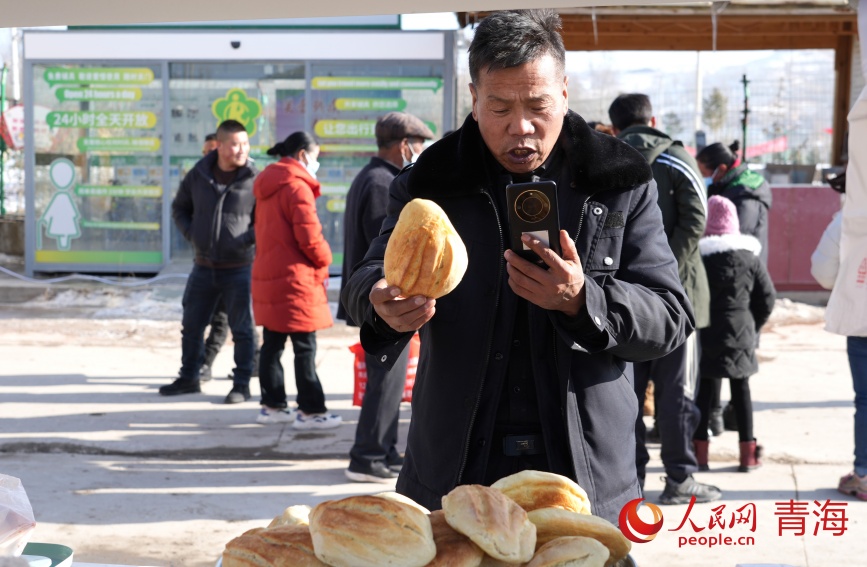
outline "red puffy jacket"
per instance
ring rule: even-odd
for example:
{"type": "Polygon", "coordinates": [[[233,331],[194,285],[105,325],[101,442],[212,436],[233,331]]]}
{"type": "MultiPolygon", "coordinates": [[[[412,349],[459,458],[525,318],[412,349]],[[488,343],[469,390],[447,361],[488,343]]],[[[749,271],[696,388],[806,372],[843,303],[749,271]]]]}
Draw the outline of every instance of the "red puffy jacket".
{"type": "Polygon", "coordinates": [[[309,332],[330,327],[333,322],[327,300],[325,284],[332,259],[331,250],[322,233],[322,228],[316,212],[315,200],[320,194],[320,185],[297,159],[287,157],[268,166],[259,174],[254,183],[256,254],[252,269],[252,294],[254,315],[256,323],[272,331],[284,333],[309,332]]]}

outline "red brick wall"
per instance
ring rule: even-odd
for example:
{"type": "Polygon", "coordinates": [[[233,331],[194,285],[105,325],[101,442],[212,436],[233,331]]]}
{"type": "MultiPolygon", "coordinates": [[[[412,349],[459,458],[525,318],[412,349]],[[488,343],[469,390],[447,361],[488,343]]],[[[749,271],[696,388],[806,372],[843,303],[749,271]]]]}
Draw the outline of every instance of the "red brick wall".
{"type": "Polygon", "coordinates": [[[840,195],[827,186],[793,185],[793,186],[772,186],[772,206],[770,210],[769,229],[769,251],[768,268],[775,286],[779,291],[794,290],[822,290],[810,274],[810,258],[834,213],[840,209],[840,195]]]}

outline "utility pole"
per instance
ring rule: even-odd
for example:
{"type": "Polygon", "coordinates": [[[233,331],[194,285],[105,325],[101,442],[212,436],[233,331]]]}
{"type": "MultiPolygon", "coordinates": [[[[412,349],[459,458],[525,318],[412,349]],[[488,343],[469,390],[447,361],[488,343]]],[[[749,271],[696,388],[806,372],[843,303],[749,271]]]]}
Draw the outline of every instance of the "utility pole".
{"type": "Polygon", "coordinates": [[[746,74],[744,74],[741,81],[743,85],[744,101],[742,123],[742,142],[743,146],[742,157],[742,162],[747,163],[747,138],[748,116],[750,112],[749,107],[749,86],[750,81],[747,80],[746,74]]]}

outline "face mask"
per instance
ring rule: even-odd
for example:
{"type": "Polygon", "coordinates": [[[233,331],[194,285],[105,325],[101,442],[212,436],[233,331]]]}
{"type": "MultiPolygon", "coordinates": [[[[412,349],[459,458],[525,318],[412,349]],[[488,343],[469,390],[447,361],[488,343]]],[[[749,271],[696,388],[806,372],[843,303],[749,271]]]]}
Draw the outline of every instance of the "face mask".
{"type": "Polygon", "coordinates": [[[715,169],[711,175],[711,176],[703,178],[705,184],[708,188],[715,183],[714,178],[719,168],[715,168],[715,169]]]}
{"type": "Polygon", "coordinates": [[[320,167],[320,163],[316,160],[311,159],[308,155],[308,161],[305,165],[306,169],[315,180],[316,178],[316,173],[320,167]]]}
{"type": "Polygon", "coordinates": [[[413,145],[408,141],[408,147],[411,154],[410,161],[405,158],[403,160],[403,166],[405,167],[410,164],[416,162],[420,154],[415,153],[413,149],[413,145]]]}

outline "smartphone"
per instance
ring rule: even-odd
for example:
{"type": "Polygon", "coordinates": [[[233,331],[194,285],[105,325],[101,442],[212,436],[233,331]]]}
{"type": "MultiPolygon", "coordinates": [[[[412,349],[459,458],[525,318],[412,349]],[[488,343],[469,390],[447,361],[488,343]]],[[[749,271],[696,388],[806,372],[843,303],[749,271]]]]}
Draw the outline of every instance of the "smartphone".
{"type": "Polygon", "coordinates": [[[560,226],[557,199],[556,183],[550,180],[508,184],[506,188],[510,229],[511,250],[527,260],[546,266],[540,257],[522,242],[521,238],[525,233],[539,240],[562,257],[559,235],[560,226]]]}

